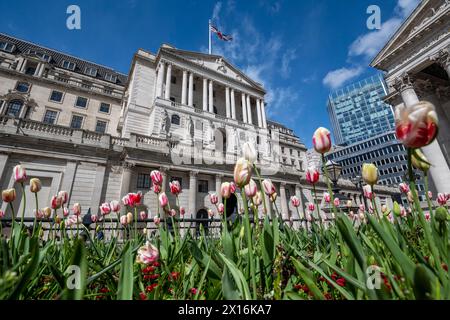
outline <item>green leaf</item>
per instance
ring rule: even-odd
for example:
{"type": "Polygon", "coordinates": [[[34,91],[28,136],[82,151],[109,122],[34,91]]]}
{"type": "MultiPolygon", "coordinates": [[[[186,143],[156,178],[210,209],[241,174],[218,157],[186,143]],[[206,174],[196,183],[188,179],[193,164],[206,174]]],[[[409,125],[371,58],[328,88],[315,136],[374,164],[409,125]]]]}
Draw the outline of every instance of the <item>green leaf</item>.
{"type": "Polygon", "coordinates": [[[301,262],[296,259],[292,257],[291,258],[292,263],[293,261],[294,266],[296,269],[301,278],[304,280],[306,285],[316,298],[321,300],[325,300],[325,298],[319,288],[317,287],[316,282],[317,282],[312,272],[305,267],[301,262]]]}
{"type": "Polygon", "coordinates": [[[132,300],[133,294],[133,257],[129,241],[124,248],[124,253],[122,257],[119,282],[118,287],[117,298],[120,300],[132,300]]]}
{"type": "Polygon", "coordinates": [[[81,239],[77,239],[75,242],[75,247],[72,256],[70,264],[72,266],[77,266],[80,272],[79,274],[75,273],[72,275],[71,273],[66,280],[67,281],[65,290],[63,291],[62,298],[65,300],[82,300],[86,285],[87,269],[87,259],[85,249],[85,242],[81,239]],[[75,277],[75,281],[76,285],[74,288],[68,287],[68,283],[72,283],[68,280],[72,280],[71,277],[75,277]]]}

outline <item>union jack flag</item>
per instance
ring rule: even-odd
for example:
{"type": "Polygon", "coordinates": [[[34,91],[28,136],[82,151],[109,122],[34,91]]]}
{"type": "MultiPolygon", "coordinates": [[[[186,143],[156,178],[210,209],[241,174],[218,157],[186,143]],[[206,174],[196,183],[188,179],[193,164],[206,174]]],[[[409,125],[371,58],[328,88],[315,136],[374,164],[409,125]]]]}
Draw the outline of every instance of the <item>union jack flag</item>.
{"type": "Polygon", "coordinates": [[[212,24],[210,27],[211,31],[217,34],[218,38],[225,41],[229,41],[233,40],[232,36],[224,34],[214,26],[212,24]]]}

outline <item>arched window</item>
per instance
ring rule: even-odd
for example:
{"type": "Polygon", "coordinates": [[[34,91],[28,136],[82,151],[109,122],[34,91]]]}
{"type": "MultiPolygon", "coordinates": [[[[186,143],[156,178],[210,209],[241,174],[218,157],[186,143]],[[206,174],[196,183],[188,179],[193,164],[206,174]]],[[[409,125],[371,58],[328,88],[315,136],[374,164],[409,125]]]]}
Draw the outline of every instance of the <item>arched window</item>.
{"type": "Polygon", "coordinates": [[[175,114],[171,116],[171,123],[173,124],[180,125],[180,117],[177,115],[175,114]]]}
{"type": "Polygon", "coordinates": [[[6,115],[14,117],[19,117],[21,110],[23,106],[23,102],[19,100],[12,100],[14,101],[10,101],[7,108],[6,115]]]}

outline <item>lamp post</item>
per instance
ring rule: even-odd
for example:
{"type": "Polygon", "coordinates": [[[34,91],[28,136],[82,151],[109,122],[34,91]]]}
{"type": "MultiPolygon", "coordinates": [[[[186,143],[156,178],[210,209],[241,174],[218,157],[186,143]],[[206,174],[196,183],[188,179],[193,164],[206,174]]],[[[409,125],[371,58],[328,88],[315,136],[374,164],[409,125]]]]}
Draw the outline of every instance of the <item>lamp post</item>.
{"type": "Polygon", "coordinates": [[[368,209],[369,207],[367,204],[367,200],[364,195],[363,184],[363,180],[361,176],[358,175],[352,179],[351,180],[354,185],[358,188],[361,193],[362,198],[364,202],[365,207],[368,209]]]}
{"type": "Polygon", "coordinates": [[[340,189],[339,188],[337,184],[338,181],[340,177],[342,170],[342,165],[339,164],[331,160],[329,160],[325,165],[327,171],[330,178],[333,183],[333,187],[332,189],[333,193],[338,193],[340,189]]]}

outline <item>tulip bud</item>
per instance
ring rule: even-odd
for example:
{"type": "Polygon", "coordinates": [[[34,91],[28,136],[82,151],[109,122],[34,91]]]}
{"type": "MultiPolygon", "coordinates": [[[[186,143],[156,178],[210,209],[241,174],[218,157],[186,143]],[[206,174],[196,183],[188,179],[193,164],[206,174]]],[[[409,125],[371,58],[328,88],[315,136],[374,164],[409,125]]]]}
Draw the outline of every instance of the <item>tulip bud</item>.
{"type": "Polygon", "coordinates": [[[34,193],[38,193],[41,189],[42,187],[40,179],[36,178],[32,178],[30,181],[30,192],[34,193]]]}
{"type": "Polygon", "coordinates": [[[126,218],[127,224],[131,224],[133,221],[133,214],[130,212],[128,212],[126,216],[126,218]]]}
{"type": "Polygon", "coordinates": [[[81,205],[79,203],[75,203],[73,206],[72,210],[74,215],[79,216],[81,213],[81,205]]]}
{"type": "Polygon", "coordinates": [[[183,207],[181,207],[179,208],[180,216],[184,216],[185,214],[185,208],[183,207]]]}
{"type": "Polygon", "coordinates": [[[175,217],[177,213],[175,209],[171,209],[169,212],[169,214],[171,217],[175,217]]]}
{"type": "Polygon", "coordinates": [[[51,199],[51,208],[55,210],[60,208],[62,204],[62,199],[58,196],[53,196],[51,199]]]}
{"type": "Polygon", "coordinates": [[[327,152],[331,149],[331,139],[329,130],[325,128],[321,127],[315,131],[315,132],[313,136],[313,142],[314,148],[318,153],[323,154],[327,152]]]}
{"type": "Polygon", "coordinates": [[[249,183],[246,185],[245,185],[244,189],[245,193],[248,198],[252,198],[256,194],[257,190],[257,186],[254,180],[252,179],[250,179],[249,183]]]}
{"type": "Polygon", "coordinates": [[[156,185],[162,185],[163,179],[162,173],[161,172],[157,170],[153,170],[150,174],[151,179],[153,184],[156,185]]]}
{"type": "Polygon", "coordinates": [[[442,207],[438,207],[435,212],[435,217],[436,221],[440,222],[444,222],[448,220],[448,212],[446,208],[442,207]]]}
{"type": "Polygon", "coordinates": [[[410,203],[413,203],[414,202],[414,198],[412,193],[410,190],[407,194],[407,198],[410,203]]]}
{"type": "Polygon", "coordinates": [[[159,226],[160,222],[160,218],[158,216],[154,216],[153,221],[156,226],[159,226]]]}
{"type": "Polygon", "coordinates": [[[248,184],[251,178],[252,172],[251,166],[248,160],[244,159],[245,158],[241,158],[237,160],[234,170],[234,183],[241,188],[248,184]]]}
{"type": "Polygon", "coordinates": [[[167,206],[169,201],[167,196],[164,192],[159,195],[159,202],[161,207],[164,208],[167,206]]]}
{"type": "Polygon", "coordinates": [[[61,222],[62,221],[61,217],[57,216],[55,218],[55,224],[59,225],[61,222]]]}
{"type": "MultiPolygon", "coordinates": [[[[44,214],[42,210],[37,210],[37,212],[35,208],[33,211],[34,215],[36,218],[37,219],[39,220],[43,218],[44,216],[44,214]]],[[[0,218],[2,218],[1,215],[1,209],[0,212],[0,218]]]]}
{"type": "Polygon", "coordinates": [[[220,189],[221,195],[223,199],[227,199],[230,198],[231,194],[231,187],[229,182],[225,182],[221,184],[221,188],[220,189]]]}
{"type": "Polygon", "coordinates": [[[112,212],[116,213],[120,211],[120,205],[119,201],[115,200],[114,200],[110,202],[110,207],[112,212]]]}
{"type": "Polygon", "coordinates": [[[224,205],[225,204],[221,203],[217,206],[218,213],[222,215],[224,212],[224,205]]]}
{"type": "Polygon", "coordinates": [[[65,191],[59,191],[58,196],[60,199],[61,197],[61,204],[66,204],[68,201],[68,193],[65,191]]]}
{"type": "Polygon", "coordinates": [[[262,182],[262,184],[265,194],[270,196],[271,195],[276,192],[276,191],[275,187],[270,179],[264,179],[262,182]]]}
{"type": "Polygon", "coordinates": [[[63,207],[63,215],[64,217],[68,217],[70,212],[69,213],[69,209],[67,207],[63,207]]]}
{"type": "Polygon", "coordinates": [[[273,203],[276,201],[277,197],[277,193],[275,192],[273,192],[269,197],[270,201],[273,203]]]}
{"type": "Polygon", "coordinates": [[[313,166],[309,166],[306,172],[306,179],[309,183],[314,185],[315,184],[318,182],[320,174],[319,175],[319,170],[315,167],[313,166]]]}
{"type": "Polygon", "coordinates": [[[373,164],[368,164],[364,163],[362,167],[362,177],[365,182],[370,185],[373,185],[377,183],[378,177],[378,171],[377,167],[373,164]]]}
{"type": "Polygon", "coordinates": [[[399,186],[400,192],[406,194],[410,191],[408,184],[404,183],[400,183],[399,186]]]}
{"type": "Polygon", "coordinates": [[[147,213],[145,211],[141,211],[139,215],[141,220],[146,220],[147,218],[147,213]]]}
{"type": "Polygon", "coordinates": [[[309,203],[308,206],[308,210],[312,212],[315,210],[315,205],[313,203],[309,203]]]}
{"type": "Polygon", "coordinates": [[[396,217],[400,217],[401,213],[401,209],[399,204],[397,203],[399,202],[394,201],[393,208],[393,212],[396,217]]]}
{"type": "Polygon", "coordinates": [[[369,185],[365,185],[363,188],[364,195],[366,198],[371,200],[373,196],[372,187],[369,185]]]}
{"type": "Polygon", "coordinates": [[[5,216],[5,212],[2,210],[0,210],[0,219],[4,218],[5,216]]]}
{"type": "Polygon", "coordinates": [[[429,199],[432,199],[433,197],[433,193],[430,191],[429,190],[427,194],[429,199]]]}
{"type": "Polygon", "coordinates": [[[446,204],[448,200],[448,199],[446,195],[442,193],[438,193],[437,200],[438,203],[442,206],[446,205],[446,204]]]}
{"type": "Polygon", "coordinates": [[[14,188],[10,188],[12,189],[7,189],[2,191],[2,200],[7,203],[9,203],[13,202],[16,198],[16,192],[14,188]]]}
{"type": "Polygon", "coordinates": [[[111,210],[109,203],[104,203],[100,206],[100,210],[102,214],[102,215],[106,215],[110,214],[111,210]]]}
{"type": "Polygon", "coordinates": [[[251,164],[254,164],[257,158],[257,153],[253,145],[248,142],[244,143],[244,144],[242,148],[243,153],[243,157],[251,164]]]}
{"type": "Polygon", "coordinates": [[[261,205],[262,203],[262,195],[261,191],[257,191],[255,195],[252,199],[253,204],[257,207],[261,205]]]}
{"type": "Polygon", "coordinates": [[[92,223],[96,223],[98,220],[98,216],[96,215],[91,215],[91,221],[92,223]]]}
{"type": "Polygon", "coordinates": [[[300,206],[300,199],[296,196],[292,196],[291,198],[291,202],[294,207],[297,208],[300,206]]]}
{"type": "Polygon", "coordinates": [[[340,206],[340,202],[339,198],[334,198],[334,205],[335,207],[339,207],[340,206]]]}
{"type": "Polygon", "coordinates": [[[210,209],[208,209],[207,211],[208,213],[208,215],[211,219],[214,215],[214,212],[210,209]]]}
{"type": "Polygon", "coordinates": [[[324,192],[323,196],[324,200],[326,203],[330,203],[331,201],[331,197],[329,193],[328,192],[324,192]]]}
{"type": "Polygon", "coordinates": [[[425,156],[420,149],[415,149],[412,154],[411,160],[413,167],[422,171],[426,173],[427,172],[428,172],[431,166],[431,165],[428,160],[425,156]]]}
{"type": "Polygon", "coordinates": [[[177,180],[175,180],[169,183],[170,192],[175,195],[177,196],[181,191],[181,186],[179,181],[177,180]]]}
{"type": "Polygon", "coordinates": [[[213,193],[214,194],[210,194],[210,200],[211,204],[215,205],[217,204],[219,199],[218,198],[217,194],[213,193]]]}
{"type": "Polygon", "coordinates": [[[20,165],[16,165],[13,170],[14,176],[15,181],[18,183],[24,183],[27,179],[26,171],[25,168],[20,165]]]}
{"type": "Polygon", "coordinates": [[[120,220],[121,225],[126,226],[128,223],[127,215],[122,215],[124,216],[121,216],[119,220],[120,220]]]}
{"type": "Polygon", "coordinates": [[[234,194],[236,191],[236,184],[234,182],[230,182],[230,193],[234,194]]]}
{"type": "Polygon", "coordinates": [[[347,200],[346,204],[347,208],[351,208],[353,204],[351,200],[347,200]]]}
{"type": "Polygon", "coordinates": [[[47,219],[51,217],[51,209],[50,207],[46,207],[42,209],[43,213],[45,218],[47,219]]]}

